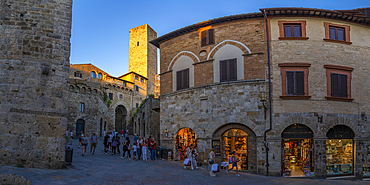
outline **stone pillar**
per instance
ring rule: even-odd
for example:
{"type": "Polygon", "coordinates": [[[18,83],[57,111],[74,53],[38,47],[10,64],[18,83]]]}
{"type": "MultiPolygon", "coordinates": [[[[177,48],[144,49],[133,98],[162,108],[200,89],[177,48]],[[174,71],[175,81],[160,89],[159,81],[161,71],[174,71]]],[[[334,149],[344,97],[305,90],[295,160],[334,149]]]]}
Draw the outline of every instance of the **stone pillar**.
{"type": "Polygon", "coordinates": [[[319,178],[324,179],[326,178],[326,142],[327,138],[314,138],[314,164],[315,178],[319,178]]]}
{"type": "Polygon", "coordinates": [[[354,155],[355,153],[354,160],[355,164],[354,169],[354,173],[356,177],[356,179],[361,180],[363,179],[363,165],[367,164],[367,159],[366,161],[368,154],[368,139],[356,138],[354,140],[355,147],[354,145],[354,155]]]}
{"type": "Polygon", "coordinates": [[[68,113],[68,89],[67,84],[69,73],[70,42],[72,14],[72,0],[45,1],[39,0],[24,0],[20,1],[10,0],[2,0],[0,11],[0,95],[0,165],[13,165],[29,167],[54,168],[65,168],[65,135],[68,121],[66,117],[68,113]]]}
{"type": "Polygon", "coordinates": [[[267,140],[269,148],[269,175],[272,176],[281,176],[281,172],[282,154],[282,140],[281,138],[277,138],[275,139],[269,139],[267,140]]]}

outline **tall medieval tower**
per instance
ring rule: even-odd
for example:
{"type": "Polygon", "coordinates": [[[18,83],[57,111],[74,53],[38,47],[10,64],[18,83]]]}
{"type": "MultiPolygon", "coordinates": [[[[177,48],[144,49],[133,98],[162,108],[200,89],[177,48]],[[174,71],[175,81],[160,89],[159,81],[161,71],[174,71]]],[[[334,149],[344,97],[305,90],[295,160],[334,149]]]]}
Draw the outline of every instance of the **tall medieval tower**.
{"type": "Polygon", "coordinates": [[[153,45],[148,42],[156,38],[157,38],[157,34],[149,25],[145,24],[131,29],[130,32],[130,36],[129,59],[129,71],[137,73],[147,78],[148,78],[147,87],[147,94],[155,94],[155,80],[157,73],[157,48],[153,45]]]}

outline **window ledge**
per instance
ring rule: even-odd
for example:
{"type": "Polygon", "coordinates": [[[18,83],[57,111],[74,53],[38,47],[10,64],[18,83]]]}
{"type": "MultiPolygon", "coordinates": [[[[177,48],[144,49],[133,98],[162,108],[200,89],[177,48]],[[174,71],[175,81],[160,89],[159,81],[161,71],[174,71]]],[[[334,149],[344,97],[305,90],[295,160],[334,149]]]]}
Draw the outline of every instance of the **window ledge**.
{"type": "Polygon", "coordinates": [[[353,43],[351,42],[338,40],[332,39],[322,39],[327,42],[331,42],[345,44],[349,45],[353,43]]]}
{"type": "Polygon", "coordinates": [[[338,97],[332,97],[326,96],[325,98],[328,100],[334,101],[338,101],[351,102],[354,100],[350,98],[338,97]]]}
{"type": "Polygon", "coordinates": [[[279,40],[307,40],[310,38],[308,37],[279,37],[279,40]]]}
{"type": "Polygon", "coordinates": [[[312,96],[300,95],[283,95],[285,96],[280,96],[281,99],[286,100],[306,100],[310,98],[312,96]]]}

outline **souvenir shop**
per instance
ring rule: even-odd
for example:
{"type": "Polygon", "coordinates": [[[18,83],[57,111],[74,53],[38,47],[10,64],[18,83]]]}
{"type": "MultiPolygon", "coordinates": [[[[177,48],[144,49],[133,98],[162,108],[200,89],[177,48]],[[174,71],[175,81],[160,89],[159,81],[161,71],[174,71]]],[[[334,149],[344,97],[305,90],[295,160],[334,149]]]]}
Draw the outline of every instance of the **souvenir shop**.
{"type": "MultiPolygon", "coordinates": [[[[238,165],[238,170],[248,170],[248,155],[247,146],[248,134],[242,130],[240,129],[231,129],[227,131],[222,135],[222,141],[221,139],[222,145],[222,151],[223,161],[226,162],[228,161],[230,156],[232,156],[232,152],[235,151],[237,160],[239,160],[238,165]]],[[[230,164],[229,168],[233,167],[230,164]]]]}
{"type": "Polygon", "coordinates": [[[283,140],[282,141],[282,176],[287,177],[303,177],[314,176],[314,161],[313,157],[314,153],[313,144],[313,132],[307,126],[300,124],[295,124],[288,127],[283,131],[282,136],[283,140]]]}
{"type": "Polygon", "coordinates": [[[195,133],[192,129],[188,128],[184,128],[180,130],[179,131],[176,136],[176,147],[178,158],[181,160],[185,160],[186,150],[191,144],[194,146],[198,145],[197,144],[197,137],[195,133]]]}
{"type": "Polygon", "coordinates": [[[326,150],[326,166],[327,176],[335,176],[350,175],[354,174],[354,140],[353,142],[354,135],[353,131],[349,127],[342,125],[332,127],[327,133],[326,150]]]}

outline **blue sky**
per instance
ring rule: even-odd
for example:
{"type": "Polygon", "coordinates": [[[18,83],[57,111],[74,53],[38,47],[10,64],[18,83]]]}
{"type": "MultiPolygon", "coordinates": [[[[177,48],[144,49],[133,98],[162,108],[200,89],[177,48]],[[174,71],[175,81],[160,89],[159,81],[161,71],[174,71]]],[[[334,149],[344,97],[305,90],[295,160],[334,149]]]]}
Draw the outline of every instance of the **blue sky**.
{"type": "Polygon", "coordinates": [[[230,15],[258,12],[260,8],[283,7],[303,7],[327,9],[331,10],[342,9],[351,9],[363,7],[370,7],[370,0],[306,0],[293,2],[288,0],[269,0],[259,1],[237,0],[185,0],[181,1],[177,0],[73,0],[72,36],[71,40],[72,46],[72,51],[70,60],[71,64],[91,63],[95,65],[113,76],[119,76],[128,72],[129,62],[129,29],[145,24],[150,25],[157,33],[160,36],[180,28],[193,24],[207,20],[230,15]]]}

